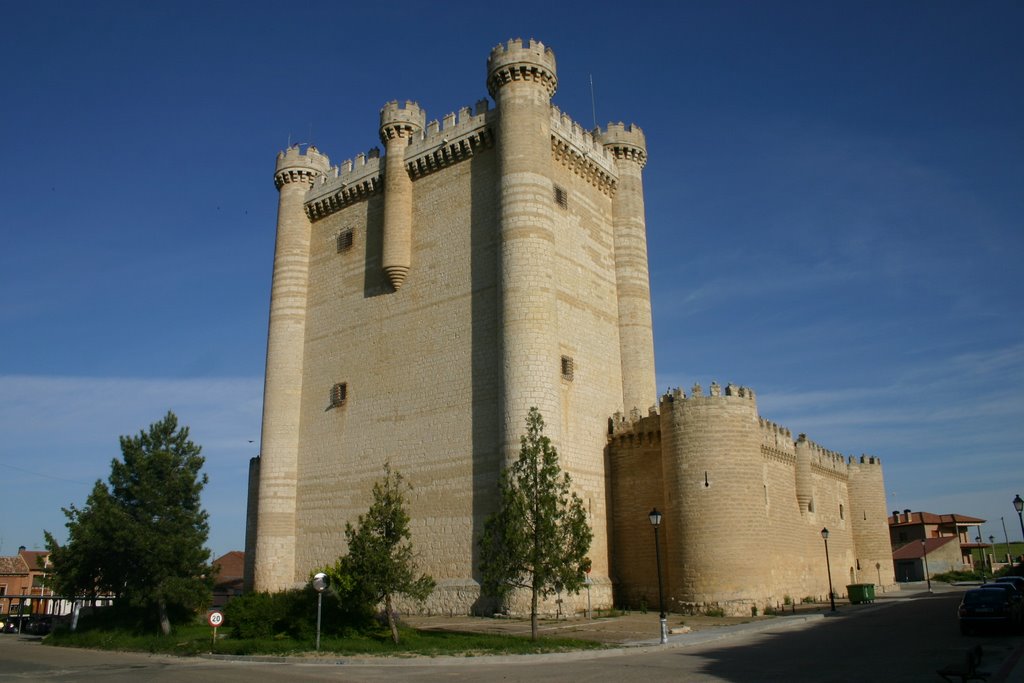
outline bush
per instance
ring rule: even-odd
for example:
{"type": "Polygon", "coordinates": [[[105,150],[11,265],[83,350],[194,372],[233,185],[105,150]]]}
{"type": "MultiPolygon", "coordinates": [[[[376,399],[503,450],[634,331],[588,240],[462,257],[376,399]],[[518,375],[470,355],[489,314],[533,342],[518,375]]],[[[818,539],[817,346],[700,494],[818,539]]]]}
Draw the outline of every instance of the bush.
{"type": "MultiPolygon", "coordinates": [[[[127,600],[118,600],[114,605],[94,608],[90,607],[83,608],[77,627],[79,631],[101,630],[106,631],[123,631],[140,635],[152,634],[161,630],[157,612],[148,606],[130,605],[127,600]]],[[[196,612],[181,606],[168,605],[168,615],[172,625],[177,626],[191,623],[197,616],[196,612]]]]}
{"type": "Polygon", "coordinates": [[[951,583],[963,581],[981,581],[985,578],[982,573],[975,571],[957,571],[955,570],[933,575],[931,578],[932,580],[946,583],[951,583]]]}
{"type": "MultiPolygon", "coordinates": [[[[255,639],[286,636],[300,640],[315,638],[317,607],[317,593],[308,585],[304,588],[274,593],[250,593],[232,600],[225,606],[225,621],[234,638],[255,639]]],[[[321,624],[321,634],[342,636],[369,628],[373,622],[373,611],[368,607],[347,599],[331,589],[323,593],[321,624]]]]}

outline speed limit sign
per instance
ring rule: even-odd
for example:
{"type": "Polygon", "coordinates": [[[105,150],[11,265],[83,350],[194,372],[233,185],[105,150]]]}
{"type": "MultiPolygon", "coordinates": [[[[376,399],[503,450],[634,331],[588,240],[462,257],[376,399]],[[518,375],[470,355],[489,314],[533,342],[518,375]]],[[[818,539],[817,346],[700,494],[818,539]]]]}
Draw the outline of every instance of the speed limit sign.
{"type": "Polygon", "coordinates": [[[211,611],[208,616],[208,622],[210,626],[216,628],[223,624],[224,617],[222,613],[218,611],[211,611]]]}

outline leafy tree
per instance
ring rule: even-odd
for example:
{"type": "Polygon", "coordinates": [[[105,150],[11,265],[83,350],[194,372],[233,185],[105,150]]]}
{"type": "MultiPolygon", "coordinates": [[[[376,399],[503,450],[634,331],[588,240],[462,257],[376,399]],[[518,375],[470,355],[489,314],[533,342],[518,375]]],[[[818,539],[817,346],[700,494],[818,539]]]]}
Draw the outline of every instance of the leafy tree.
{"type": "Polygon", "coordinates": [[[359,515],[357,527],[346,522],[345,534],[349,552],[325,572],[331,577],[333,586],[345,586],[347,593],[365,604],[376,605],[383,602],[393,642],[399,644],[399,635],[393,606],[394,596],[404,595],[420,601],[425,600],[434,590],[435,580],[426,574],[415,577],[418,572],[410,539],[409,516],[405,509],[404,492],[411,489],[400,473],[394,472],[385,464],[383,481],[376,482],[373,487],[373,501],[366,515],[359,515]]]}
{"type": "Polygon", "coordinates": [[[179,428],[176,416],[170,411],[163,419],[134,437],[120,436],[122,460],[113,459],[108,483],[97,481],[83,508],[65,508],[69,541],[62,547],[48,531],[45,536],[54,566],[56,588],[65,595],[83,597],[111,594],[121,599],[117,602],[156,616],[163,634],[169,634],[172,617],[183,617],[209,602],[213,574],[209,562],[209,551],[204,546],[208,537],[208,514],[200,507],[200,494],[208,478],[200,473],[204,460],[199,446],[190,441],[188,427],[179,428]]]}
{"type": "Polygon", "coordinates": [[[543,434],[544,422],[537,408],[531,408],[526,419],[528,433],[522,437],[519,459],[501,472],[499,487],[499,509],[486,520],[480,543],[482,579],[485,592],[503,598],[516,589],[529,589],[531,596],[531,634],[535,641],[538,635],[538,600],[562,591],[578,593],[584,582],[583,573],[589,564],[587,554],[593,536],[581,500],[570,488],[570,476],[559,469],[557,451],[543,434]]]}

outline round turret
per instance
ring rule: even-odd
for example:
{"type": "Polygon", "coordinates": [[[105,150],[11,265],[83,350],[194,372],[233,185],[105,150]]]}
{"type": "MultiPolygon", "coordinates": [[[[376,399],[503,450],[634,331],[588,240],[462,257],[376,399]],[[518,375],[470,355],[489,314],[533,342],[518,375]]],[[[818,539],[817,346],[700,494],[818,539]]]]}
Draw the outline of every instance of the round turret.
{"type": "Polygon", "coordinates": [[[298,440],[302,386],[302,367],[307,297],[311,225],[304,208],[305,197],[311,185],[330,170],[329,158],[310,145],[304,152],[297,144],[278,154],[274,179],[279,193],[277,231],[268,333],[263,417],[254,550],[253,585],[256,590],[281,590],[295,583],[295,523],[297,492],[295,477],[298,459],[298,440]]]}
{"type": "Polygon", "coordinates": [[[708,396],[697,386],[688,398],[679,393],[665,395],[660,405],[665,499],[664,514],[668,552],[669,595],[679,601],[702,604],[711,601],[740,605],[769,593],[770,578],[752,558],[763,552],[765,541],[765,518],[760,492],[763,488],[763,465],[760,453],[760,428],[753,391],[731,385],[724,388],[713,382],[708,396]],[[741,526],[735,523],[736,519],[746,520],[741,526]]]}
{"type": "Polygon", "coordinates": [[[316,147],[310,145],[304,154],[299,145],[295,145],[279,153],[276,162],[276,167],[274,179],[278,190],[287,183],[305,183],[311,187],[316,178],[326,174],[330,168],[330,162],[328,156],[319,152],[316,147]]]}
{"type": "Polygon", "coordinates": [[[386,147],[389,140],[412,137],[424,129],[426,117],[425,112],[414,102],[408,101],[402,106],[396,101],[391,101],[384,105],[380,112],[380,139],[386,147]]]}
{"type": "Polygon", "coordinates": [[[382,266],[395,291],[401,288],[411,268],[412,236],[412,181],[405,167],[405,153],[412,139],[422,132],[425,122],[425,112],[414,102],[408,101],[402,106],[395,100],[384,105],[380,113],[380,137],[386,148],[384,168],[384,217],[382,255],[382,266]]]}
{"type": "Polygon", "coordinates": [[[606,130],[599,134],[600,143],[617,159],[630,159],[636,162],[642,169],[645,165],[647,156],[646,143],[643,131],[637,126],[633,124],[627,126],[621,122],[617,123],[609,123],[606,130]]]}
{"type": "Polygon", "coordinates": [[[499,45],[494,48],[489,56],[487,85],[490,96],[497,99],[496,94],[501,87],[512,81],[535,81],[541,83],[547,91],[549,99],[553,96],[557,88],[556,64],[553,51],[542,43],[532,39],[525,47],[521,38],[508,41],[507,45],[499,45]]]}

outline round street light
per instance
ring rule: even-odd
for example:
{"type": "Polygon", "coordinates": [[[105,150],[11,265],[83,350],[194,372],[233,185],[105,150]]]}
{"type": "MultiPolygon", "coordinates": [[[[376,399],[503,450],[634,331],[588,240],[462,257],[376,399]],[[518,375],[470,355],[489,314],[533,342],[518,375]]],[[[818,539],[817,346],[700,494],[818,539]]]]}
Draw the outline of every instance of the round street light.
{"type": "Polygon", "coordinates": [[[660,623],[660,643],[663,644],[667,643],[667,622],[664,604],[659,544],[658,531],[662,518],[662,514],[654,507],[649,514],[649,520],[653,528],[655,541],[657,572],[659,597],[660,623]]]}
{"type": "Polygon", "coordinates": [[[828,546],[827,541],[829,536],[829,532],[827,528],[823,528],[820,532],[824,542],[825,551],[829,585],[829,595],[831,607],[831,611],[836,611],[830,565],[828,546]]]}
{"type": "Polygon", "coordinates": [[[325,573],[321,572],[314,575],[312,582],[312,587],[317,593],[317,620],[316,643],[316,651],[319,652],[320,646],[321,624],[322,602],[322,594],[328,588],[330,581],[328,576],[325,573]]]}

